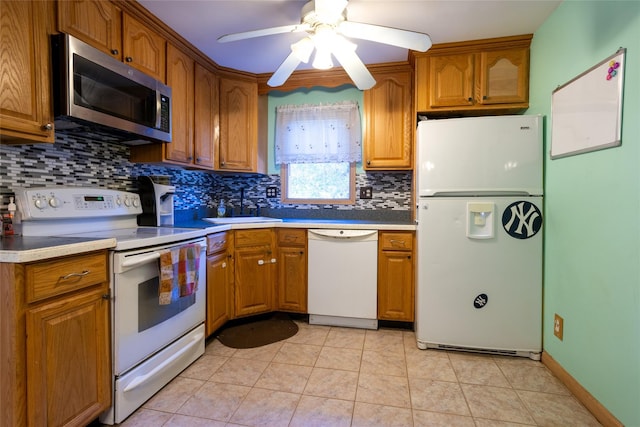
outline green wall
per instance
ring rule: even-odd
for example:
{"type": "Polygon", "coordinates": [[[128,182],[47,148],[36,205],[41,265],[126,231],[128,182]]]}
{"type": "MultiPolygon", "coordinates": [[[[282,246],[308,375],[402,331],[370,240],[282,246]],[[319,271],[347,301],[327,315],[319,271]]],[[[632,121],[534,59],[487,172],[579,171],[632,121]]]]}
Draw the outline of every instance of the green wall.
{"type": "MultiPolygon", "coordinates": [[[[361,121],[362,119],[363,97],[363,92],[351,85],[345,85],[335,88],[314,87],[310,89],[299,89],[291,92],[271,91],[268,98],[268,174],[280,174],[280,168],[275,166],[274,161],[275,120],[276,108],[281,105],[316,104],[322,103],[325,104],[347,101],[356,101],[360,107],[361,121]]],[[[362,172],[361,163],[357,163],[357,172],[362,172]]]]}
{"type": "Polygon", "coordinates": [[[601,403],[626,426],[640,426],[640,67],[640,1],[577,1],[565,0],[534,34],[531,50],[530,113],[546,115],[545,146],[545,199],[544,350],[556,360],[601,403]],[[552,160],[548,156],[551,124],[551,94],[554,89],[613,54],[620,47],[627,48],[626,58],[622,142],[619,147],[552,160]],[[560,341],[553,334],[554,312],[564,317],[564,340],[560,341]]]}

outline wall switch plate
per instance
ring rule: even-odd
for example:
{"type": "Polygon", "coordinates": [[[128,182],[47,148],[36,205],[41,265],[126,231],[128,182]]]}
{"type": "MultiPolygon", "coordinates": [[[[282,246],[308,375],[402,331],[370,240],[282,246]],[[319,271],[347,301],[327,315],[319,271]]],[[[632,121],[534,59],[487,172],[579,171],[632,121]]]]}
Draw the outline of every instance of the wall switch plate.
{"type": "Polygon", "coordinates": [[[360,187],[360,199],[372,199],[372,188],[371,186],[368,186],[364,187],[360,187]]]}
{"type": "Polygon", "coordinates": [[[269,198],[277,198],[278,196],[278,191],[277,187],[276,187],[271,186],[266,188],[266,197],[269,198]]]}
{"type": "Polygon", "coordinates": [[[558,339],[562,341],[563,339],[563,318],[557,314],[555,314],[554,319],[554,334],[558,339]]]}

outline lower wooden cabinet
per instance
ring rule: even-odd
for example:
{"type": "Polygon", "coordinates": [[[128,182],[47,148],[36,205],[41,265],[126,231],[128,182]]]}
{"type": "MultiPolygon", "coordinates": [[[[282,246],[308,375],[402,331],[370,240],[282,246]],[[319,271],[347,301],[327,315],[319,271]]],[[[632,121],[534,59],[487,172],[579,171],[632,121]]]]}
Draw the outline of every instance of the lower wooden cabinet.
{"type": "MultiPolygon", "coordinates": [[[[207,309],[206,332],[209,336],[231,319],[276,311],[308,313],[308,278],[307,229],[264,228],[236,230],[212,234],[207,237],[207,309]]],[[[383,320],[414,322],[414,286],[415,268],[414,259],[415,233],[411,231],[380,231],[379,236],[378,267],[378,319],[383,320]]]]}
{"type": "Polygon", "coordinates": [[[3,396],[1,426],[79,426],[88,424],[111,405],[111,349],[110,345],[108,261],[107,250],[92,253],[25,264],[0,263],[0,303],[2,307],[0,345],[0,391],[3,396]]]}
{"type": "Polygon", "coordinates": [[[308,279],[307,270],[307,235],[305,229],[277,229],[278,243],[278,265],[277,310],[284,311],[302,313],[307,313],[307,283],[308,279]]]}
{"type": "Polygon", "coordinates": [[[273,229],[234,230],[234,317],[239,317],[272,311],[274,307],[274,285],[277,272],[276,267],[277,260],[275,252],[275,241],[273,229]]]}
{"type": "Polygon", "coordinates": [[[233,262],[231,254],[229,252],[231,232],[222,232],[207,236],[207,296],[205,334],[209,336],[233,317],[233,290],[232,286],[233,272],[233,262]]]}
{"type": "Polygon", "coordinates": [[[414,244],[414,232],[401,232],[381,231],[379,235],[378,272],[378,319],[385,320],[413,322],[415,317],[414,276],[415,269],[413,252],[414,244]]]}

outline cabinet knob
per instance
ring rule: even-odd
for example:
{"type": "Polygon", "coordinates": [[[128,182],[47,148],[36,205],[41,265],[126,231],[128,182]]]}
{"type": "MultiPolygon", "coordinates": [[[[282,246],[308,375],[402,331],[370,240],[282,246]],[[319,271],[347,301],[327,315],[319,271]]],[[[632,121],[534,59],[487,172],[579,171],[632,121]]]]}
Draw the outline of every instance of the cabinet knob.
{"type": "Polygon", "coordinates": [[[201,161],[202,160],[198,157],[196,157],[196,163],[200,163],[201,161]]]}
{"type": "Polygon", "coordinates": [[[473,98],[472,100],[472,97],[469,97],[468,100],[468,102],[472,102],[473,98]]]}
{"type": "Polygon", "coordinates": [[[371,164],[371,161],[369,160],[368,159],[366,163],[368,164],[366,165],[369,165],[371,164]]]}
{"type": "Polygon", "coordinates": [[[132,57],[129,57],[129,56],[125,58],[126,63],[127,62],[131,62],[133,61],[132,57]]]}
{"type": "Polygon", "coordinates": [[[483,100],[486,100],[487,98],[487,96],[485,95],[483,95],[483,100]]]}
{"type": "Polygon", "coordinates": [[[53,129],[53,124],[51,123],[47,123],[43,125],[42,126],[42,130],[49,131],[53,129]]]}
{"type": "Polygon", "coordinates": [[[187,159],[187,161],[192,161],[193,159],[193,157],[192,156],[188,156],[187,159]]]}
{"type": "Polygon", "coordinates": [[[111,52],[112,55],[118,55],[119,53],[118,49],[112,49],[111,52]]]}
{"type": "Polygon", "coordinates": [[[225,165],[225,161],[223,160],[221,160],[220,163],[221,166],[224,166],[225,165]]]}

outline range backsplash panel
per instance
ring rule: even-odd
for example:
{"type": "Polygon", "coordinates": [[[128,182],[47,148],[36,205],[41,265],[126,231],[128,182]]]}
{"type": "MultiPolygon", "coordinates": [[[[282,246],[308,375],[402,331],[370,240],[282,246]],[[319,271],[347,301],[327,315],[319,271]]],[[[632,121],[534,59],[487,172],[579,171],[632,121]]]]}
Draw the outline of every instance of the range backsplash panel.
{"type": "Polygon", "coordinates": [[[129,162],[129,147],[109,140],[108,135],[90,133],[75,135],[57,133],[55,144],[0,145],[0,211],[5,211],[11,195],[16,187],[61,186],[93,186],[137,192],[137,177],[143,175],[167,175],[176,187],[175,211],[213,212],[222,198],[229,209],[239,213],[241,189],[244,189],[244,209],[254,209],[260,205],[262,215],[276,209],[285,217],[343,217],[357,219],[363,215],[370,215],[374,212],[392,214],[390,219],[411,220],[411,172],[389,173],[358,173],[356,179],[356,187],[369,186],[373,189],[373,198],[362,200],[357,197],[355,205],[293,205],[280,203],[280,175],[239,174],[226,175],[146,164],[136,164],[129,162]],[[266,187],[277,187],[278,198],[267,198],[266,187]]]}

